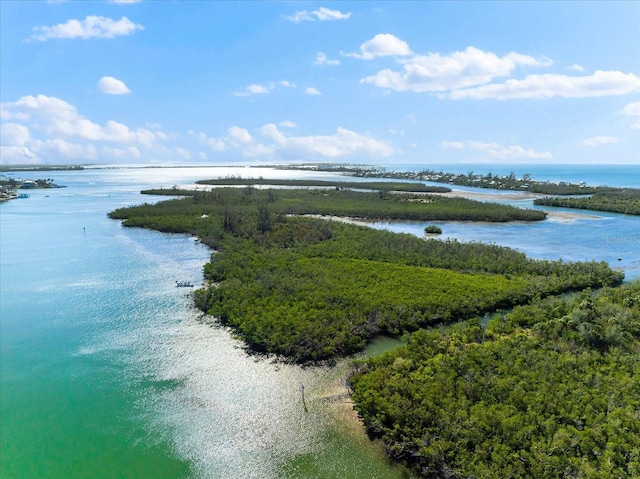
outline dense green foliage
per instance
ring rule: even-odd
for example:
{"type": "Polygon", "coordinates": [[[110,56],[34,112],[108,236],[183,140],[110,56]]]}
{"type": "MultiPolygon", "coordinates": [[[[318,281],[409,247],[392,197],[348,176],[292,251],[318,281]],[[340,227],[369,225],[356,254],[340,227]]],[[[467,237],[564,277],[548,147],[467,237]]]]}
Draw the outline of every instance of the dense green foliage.
{"type": "Polygon", "coordinates": [[[435,225],[428,225],[424,230],[425,234],[440,234],[442,233],[442,229],[439,227],[435,225]]]}
{"type": "Polygon", "coordinates": [[[213,209],[214,212],[222,206],[244,207],[250,204],[262,204],[271,215],[304,215],[308,214],[374,219],[421,221],[440,220],[504,222],[517,220],[524,221],[537,221],[546,219],[546,213],[538,210],[522,209],[507,205],[475,201],[469,199],[420,194],[395,194],[382,190],[375,192],[361,192],[349,190],[321,190],[277,189],[260,190],[250,186],[242,188],[220,188],[210,192],[170,189],[146,190],[142,193],[158,195],[185,195],[193,198],[193,203],[201,206],[200,210],[213,209]]]}
{"type": "Polygon", "coordinates": [[[552,197],[537,199],[533,203],[537,205],[583,209],[635,215],[640,215],[640,189],[612,189],[610,190],[599,190],[589,197],[573,198],[558,198],[552,197]]]}
{"type": "Polygon", "coordinates": [[[422,203],[351,192],[232,189],[190,193],[192,197],[116,210],[109,215],[125,220],[123,225],[146,227],[168,232],[186,232],[197,236],[205,243],[219,250],[205,268],[205,276],[212,284],[196,293],[197,305],[235,329],[254,350],[281,354],[297,361],[317,360],[356,352],[379,333],[396,334],[433,324],[468,317],[501,307],[525,303],[533,298],[572,289],[619,283],[623,277],[603,263],[569,263],[531,260],[511,249],[490,245],[421,239],[414,236],[291,214],[335,214],[341,211],[361,215],[354,205],[368,206],[364,198],[374,204],[370,214],[378,214],[382,205],[388,205],[401,216],[403,205],[409,215],[422,203]]]}
{"type": "Polygon", "coordinates": [[[351,382],[354,391],[353,398],[371,436],[382,438],[390,456],[408,462],[421,476],[448,478],[625,478],[640,477],[640,282],[616,288],[605,288],[595,296],[587,291],[571,298],[548,300],[517,308],[510,314],[497,316],[489,324],[485,335],[478,321],[448,330],[417,331],[408,337],[406,346],[380,357],[361,363],[351,382]]]}
{"type": "Polygon", "coordinates": [[[418,192],[435,192],[442,193],[452,191],[448,187],[430,186],[417,182],[364,182],[342,181],[313,180],[291,179],[278,179],[252,178],[227,177],[227,178],[214,179],[197,181],[197,184],[220,186],[251,186],[261,185],[295,187],[347,188],[356,189],[387,191],[418,192]]]}

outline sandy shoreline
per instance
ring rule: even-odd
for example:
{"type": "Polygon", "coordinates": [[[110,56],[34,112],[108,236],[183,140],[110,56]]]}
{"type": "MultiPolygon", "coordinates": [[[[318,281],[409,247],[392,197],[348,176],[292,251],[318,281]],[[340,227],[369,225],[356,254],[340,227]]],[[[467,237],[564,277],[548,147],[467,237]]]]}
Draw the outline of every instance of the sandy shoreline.
{"type": "MultiPolygon", "coordinates": [[[[497,201],[505,200],[518,201],[532,200],[549,196],[527,192],[515,192],[502,194],[496,193],[458,191],[453,191],[445,193],[435,193],[436,195],[448,197],[459,197],[467,199],[497,201]]],[[[567,212],[551,211],[545,210],[549,219],[554,219],[558,221],[569,221],[579,219],[600,219],[603,217],[594,214],[567,212]]]]}
{"type": "Polygon", "coordinates": [[[453,190],[445,193],[427,193],[440,196],[451,197],[460,197],[468,199],[481,200],[490,200],[494,201],[505,200],[530,200],[544,197],[549,195],[536,194],[528,192],[521,192],[497,193],[473,192],[457,190],[453,190]]]}

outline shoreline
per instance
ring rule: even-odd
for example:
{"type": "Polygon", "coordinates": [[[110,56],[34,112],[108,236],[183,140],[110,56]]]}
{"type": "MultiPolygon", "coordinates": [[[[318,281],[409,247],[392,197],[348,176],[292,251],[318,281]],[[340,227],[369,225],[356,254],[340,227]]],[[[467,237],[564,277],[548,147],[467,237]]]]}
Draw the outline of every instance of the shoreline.
{"type": "MultiPolygon", "coordinates": [[[[549,196],[550,195],[539,194],[527,192],[519,193],[521,192],[506,193],[504,194],[498,193],[469,192],[465,191],[456,190],[446,193],[434,193],[440,196],[453,197],[459,197],[474,200],[487,200],[491,201],[510,200],[519,201],[532,200],[549,196]]],[[[603,217],[596,214],[581,213],[573,212],[544,210],[548,216],[547,220],[566,221],[571,221],[579,219],[588,219],[593,220],[602,219],[603,217]]]]}

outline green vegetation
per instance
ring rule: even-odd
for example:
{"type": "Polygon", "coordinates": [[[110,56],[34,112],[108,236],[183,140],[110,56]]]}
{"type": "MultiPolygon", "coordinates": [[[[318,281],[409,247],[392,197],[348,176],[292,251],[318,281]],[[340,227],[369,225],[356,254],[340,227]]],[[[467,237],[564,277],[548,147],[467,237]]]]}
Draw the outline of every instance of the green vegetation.
{"type": "Polygon", "coordinates": [[[423,170],[419,172],[409,172],[387,171],[383,168],[346,166],[319,165],[314,170],[323,171],[338,172],[364,178],[385,178],[418,181],[426,181],[472,187],[496,189],[501,190],[528,191],[536,193],[555,195],[566,195],[591,194],[602,189],[611,190],[611,187],[596,187],[588,186],[583,183],[577,184],[562,182],[553,183],[548,181],[535,181],[529,173],[517,178],[513,171],[509,175],[475,174],[472,170],[465,174],[460,174],[429,170],[423,170]]]}
{"type": "MultiPolygon", "coordinates": [[[[522,209],[507,205],[475,201],[462,198],[420,194],[396,194],[383,190],[375,192],[362,192],[349,190],[323,189],[304,190],[286,189],[277,189],[259,190],[250,185],[243,188],[221,188],[210,192],[172,189],[144,190],[145,194],[177,196],[175,195],[187,195],[192,197],[192,202],[201,206],[200,210],[205,213],[225,203],[231,209],[236,207],[243,208],[250,204],[263,204],[271,215],[319,215],[349,217],[353,218],[420,221],[441,220],[505,222],[510,221],[537,221],[546,219],[546,213],[538,210],[522,209]]],[[[184,200],[186,205],[189,200],[184,200]]]]}
{"type": "MultiPolygon", "coordinates": [[[[123,225],[192,234],[219,251],[205,267],[205,275],[211,284],[195,293],[197,306],[234,328],[254,351],[280,354],[299,362],[327,359],[356,352],[378,334],[398,334],[438,323],[452,321],[564,291],[619,283],[623,276],[614,272],[604,263],[564,263],[560,261],[534,261],[511,249],[490,245],[431,240],[332,221],[291,215],[340,215],[344,216],[414,218],[422,211],[432,216],[434,207],[442,215],[456,215],[462,203],[431,201],[425,195],[413,202],[413,196],[360,193],[350,191],[262,190],[246,187],[217,189],[210,192],[188,192],[190,197],[117,210],[109,214],[113,218],[124,219],[123,225]]],[[[479,203],[477,211],[486,216],[496,206],[479,203]]],[[[154,193],[176,195],[180,190],[158,190],[154,193]]]]}
{"type": "Polygon", "coordinates": [[[630,189],[600,189],[591,196],[578,198],[543,198],[534,200],[534,204],[558,207],[574,208],[634,215],[640,215],[640,189],[630,189]]]}
{"type": "Polygon", "coordinates": [[[418,172],[389,172],[381,168],[324,165],[326,166],[316,166],[315,170],[337,172],[365,178],[383,178],[434,182],[452,184],[463,186],[504,190],[525,191],[538,194],[567,196],[572,195],[586,195],[579,198],[557,198],[553,197],[536,199],[533,204],[560,207],[574,208],[598,211],[603,211],[634,215],[640,215],[640,190],[631,188],[614,188],[606,186],[588,186],[583,183],[575,184],[562,182],[536,181],[528,173],[518,178],[513,172],[506,176],[499,176],[489,173],[485,175],[475,174],[472,170],[465,174],[457,174],[425,170],[418,172]]]}
{"type": "Polygon", "coordinates": [[[228,177],[219,179],[203,180],[196,182],[198,184],[220,186],[255,186],[260,185],[296,187],[342,188],[387,191],[444,193],[452,190],[446,187],[428,186],[422,183],[414,182],[359,182],[289,179],[275,179],[253,178],[245,179],[237,177],[228,177]]]}
{"type": "Polygon", "coordinates": [[[408,336],[406,346],[377,358],[360,363],[351,381],[354,401],[370,435],[382,439],[390,456],[407,463],[423,477],[472,478],[534,478],[582,477],[587,478],[640,477],[640,297],[640,282],[616,288],[605,288],[595,295],[588,290],[571,298],[549,299],[516,308],[510,314],[497,314],[484,331],[479,321],[446,329],[416,332],[408,336]]]}
{"type": "Polygon", "coordinates": [[[425,235],[426,234],[442,234],[442,229],[439,227],[434,225],[430,225],[424,228],[425,235]]]}

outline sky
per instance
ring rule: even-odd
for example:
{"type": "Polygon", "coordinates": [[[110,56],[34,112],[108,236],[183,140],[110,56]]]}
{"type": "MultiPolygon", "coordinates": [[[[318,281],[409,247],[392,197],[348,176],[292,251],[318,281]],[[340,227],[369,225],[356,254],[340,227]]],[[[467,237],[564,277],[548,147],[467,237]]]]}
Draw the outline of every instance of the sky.
{"type": "Polygon", "coordinates": [[[351,163],[388,166],[412,164],[640,164],[640,1],[323,1],[189,1],[185,0],[37,1],[0,0],[0,164],[200,164],[351,163]]]}

